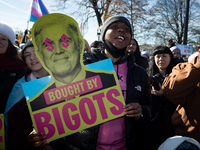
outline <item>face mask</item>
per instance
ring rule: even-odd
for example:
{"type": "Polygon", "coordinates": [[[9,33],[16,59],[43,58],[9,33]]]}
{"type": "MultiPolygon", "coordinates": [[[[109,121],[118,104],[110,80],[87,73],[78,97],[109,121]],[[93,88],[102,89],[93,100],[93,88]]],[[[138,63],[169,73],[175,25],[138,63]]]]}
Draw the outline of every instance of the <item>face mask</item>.
{"type": "Polygon", "coordinates": [[[107,40],[104,41],[104,46],[107,51],[115,58],[119,58],[119,57],[124,55],[126,50],[126,47],[122,48],[123,49],[118,49],[114,46],[107,40]]]}

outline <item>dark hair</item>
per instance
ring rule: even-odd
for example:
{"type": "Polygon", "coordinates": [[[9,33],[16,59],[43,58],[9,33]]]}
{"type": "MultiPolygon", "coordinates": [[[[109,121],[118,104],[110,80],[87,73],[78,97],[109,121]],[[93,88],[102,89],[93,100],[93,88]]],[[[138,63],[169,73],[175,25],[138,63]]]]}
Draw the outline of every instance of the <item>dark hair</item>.
{"type": "Polygon", "coordinates": [[[149,66],[148,61],[146,58],[142,57],[140,51],[138,43],[136,40],[137,39],[131,38],[131,39],[130,43],[132,40],[135,41],[136,45],[136,49],[134,53],[133,51],[132,53],[134,57],[135,61],[136,64],[142,67],[146,70],[147,70],[149,66]]]}
{"type": "Polygon", "coordinates": [[[136,44],[137,48],[136,46],[136,51],[134,52],[135,62],[137,65],[140,60],[142,56],[141,57],[140,49],[138,43],[136,39],[132,38],[131,40],[134,40],[136,44]]]}
{"type": "MultiPolygon", "coordinates": [[[[32,41],[28,41],[24,46],[21,52],[21,56],[26,66],[27,66],[25,58],[25,53],[27,48],[29,47],[33,47],[32,41]]],[[[28,79],[28,75],[33,71],[31,69],[27,67],[27,71],[25,75],[25,81],[28,82],[27,77],[28,79]]]]}
{"type": "Polygon", "coordinates": [[[168,38],[168,44],[166,45],[169,49],[170,48],[177,45],[175,43],[177,42],[174,42],[172,38],[171,37],[169,40],[168,38]]]}
{"type": "Polygon", "coordinates": [[[11,43],[9,39],[8,40],[8,47],[6,51],[6,53],[10,58],[15,59],[19,58],[19,54],[17,48],[11,43]]]}
{"type": "Polygon", "coordinates": [[[95,41],[91,43],[90,48],[97,48],[98,44],[103,42],[100,41],[95,41]]]}
{"type": "MultiPolygon", "coordinates": [[[[157,46],[154,51],[153,56],[154,56],[158,54],[169,54],[171,58],[170,62],[167,68],[166,69],[166,74],[170,74],[172,72],[172,68],[177,64],[177,62],[173,57],[173,55],[169,48],[166,46],[157,46]]],[[[155,62],[155,58],[153,57],[152,65],[149,71],[149,73],[152,77],[153,76],[158,73],[159,73],[159,70],[155,62]]]]}
{"type": "MultiPolygon", "coordinates": [[[[27,77],[28,79],[28,75],[33,71],[31,69],[27,67],[26,70],[27,70],[25,76],[25,81],[28,82],[27,77]]],[[[25,59],[24,53],[25,55],[25,50],[24,50],[22,51],[21,52],[21,56],[26,66],[27,66],[25,59]]]]}
{"type": "MultiPolygon", "coordinates": [[[[32,41],[31,40],[26,43],[25,44],[22,49],[21,52],[21,57],[25,63],[25,55],[24,55],[27,48],[30,47],[34,47],[32,41]]],[[[26,66],[26,63],[25,64],[26,66]]]]}

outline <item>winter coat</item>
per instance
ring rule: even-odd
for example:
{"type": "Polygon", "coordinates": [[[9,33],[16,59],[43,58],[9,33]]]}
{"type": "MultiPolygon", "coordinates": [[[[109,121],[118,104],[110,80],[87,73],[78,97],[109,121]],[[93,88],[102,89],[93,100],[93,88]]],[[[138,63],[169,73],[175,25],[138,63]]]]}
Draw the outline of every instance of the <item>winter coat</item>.
{"type": "Polygon", "coordinates": [[[9,71],[7,71],[0,69],[0,113],[4,113],[5,108],[8,97],[14,85],[17,81],[17,80],[21,78],[25,75],[26,71],[25,69],[9,71]]]}
{"type": "MultiPolygon", "coordinates": [[[[133,55],[127,55],[118,61],[118,63],[123,63],[127,61],[128,70],[127,77],[127,85],[126,100],[126,104],[130,103],[137,102],[142,106],[142,111],[143,117],[140,118],[142,119],[136,120],[132,118],[125,117],[125,124],[126,140],[126,144],[127,150],[138,149],[137,146],[139,146],[141,150],[141,144],[145,143],[141,137],[145,137],[142,134],[144,130],[145,125],[147,124],[150,119],[150,113],[149,109],[151,97],[149,79],[145,69],[135,64],[134,63],[134,59],[133,55]]],[[[98,137],[99,127],[101,125],[99,125],[80,131],[77,133],[70,135],[65,138],[67,145],[68,149],[85,150],[95,150],[96,148],[97,141],[98,137]]],[[[87,64],[95,62],[101,60],[106,59],[106,58],[101,52],[99,49],[93,49],[93,51],[91,52],[85,52],[83,56],[83,60],[84,64],[87,64]]]]}
{"type": "MultiPolygon", "coordinates": [[[[174,131],[171,120],[171,116],[172,116],[176,108],[176,105],[175,105],[168,100],[164,95],[159,96],[153,95],[152,96],[152,105],[151,103],[152,109],[152,117],[150,122],[147,126],[147,134],[146,132],[147,140],[147,145],[149,148],[149,150],[153,150],[158,149],[159,146],[169,137],[174,136],[174,131]]],[[[158,73],[155,75],[150,77],[152,81],[151,83],[152,83],[156,90],[159,90],[159,82],[162,86],[162,84],[165,78],[165,76],[163,76],[159,73],[158,73]]]]}
{"type": "Polygon", "coordinates": [[[193,59],[191,63],[180,63],[174,67],[171,74],[167,77],[165,79],[162,86],[163,86],[165,96],[173,103],[177,105],[178,105],[175,112],[172,117],[172,123],[174,127],[175,131],[175,134],[178,135],[190,137],[196,139],[199,143],[200,141],[200,127],[198,123],[200,122],[200,117],[199,113],[200,103],[200,61],[197,57],[193,59]]]}

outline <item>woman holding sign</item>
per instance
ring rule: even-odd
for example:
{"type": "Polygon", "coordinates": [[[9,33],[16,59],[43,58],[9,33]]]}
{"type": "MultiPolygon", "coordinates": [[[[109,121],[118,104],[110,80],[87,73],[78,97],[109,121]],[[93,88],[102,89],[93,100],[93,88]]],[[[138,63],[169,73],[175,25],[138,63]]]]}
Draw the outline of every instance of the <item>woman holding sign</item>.
{"type": "MultiPolygon", "coordinates": [[[[22,150],[33,149],[38,149],[33,147],[28,142],[27,137],[29,133],[33,131],[33,127],[31,119],[29,112],[24,95],[21,84],[26,82],[35,80],[43,77],[48,76],[48,73],[42,66],[35,54],[35,49],[34,49],[32,41],[28,41],[25,45],[22,51],[22,57],[25,63],[28,68],[28,71],[24,77],[19,80],[18,81],[14,86],[10,95],[7,102],[5,112],[5,123],[7,132],[7,146],[10,150],[14,150],[18,149],[22,150]]],[[[42,145],[44,143],[40,143],[44,148],[49,143],[42,145]]],[[[65,147],[60,143],[58,144],[62,147],[58,148],[65,147]]],[[[58,141],[56,141],[51,143],[52,145],[58,141]]]]}
{"type": "MultiPolygon", "coordinates": [[[[99,49],[93,49],[92,52],[85,52],[83,58],[83,62],[87,64],[103,60],[104,59],[111,58],[115,69],[122,92],[126,105],[120,107],[123,107],[122,114],[124,109],[124,116],[86,129],[67,136],[65,138],[66,145],[69,150],[75,149],[80,150],[109,149],[114,150],[118,149],[122,150],[129,149],[143,149],[140,144],[144,145],[144,139],[141,139],[145,130],[145,126],[150,119],[150,110],[149,106],[151,97],[149,79],[146,70],[134,64],[134,57],[132,53],[129,56],[126,49],[130,42],[131,41],[132,31],[130,23],[125,17],[119,16],[115,16],[106,20],[101,29],[101,34],[103,45],[103,47],[99,49]]],[[[55,56],[67,53],[69,57],[61,57],[66,59],[66,64],[60,64],[62,71],[67,71],[71,73],[70,68],[74,68],[71,63],[69,63],[71,56],[75,56],[72,53],[76,52],[79,57],[81,49],[72,48],[69,52],[70,48],[62,48],[65,41],[62,41],[62,36],[54,40],[54,36],[42,41],[50,40],[50,42],[46,44],[40,41],[41,47],[48,48],[44,53],[53,54],[58,54],[55,56]],[[51,52],[51,46],[53,51],[55,45],[55,53],[51,52]],[[71,66],[68,70],[63,67],[71,66]]],[[[70,46],[77,46],[79,38],[76,39],[70,38],[78,32],[78,24],[73,22],[65,21],[70,18],[66,15],[62,20],[56,21],[64,15],[61,14],[50,14],[42,17],[48,19],[53,23],[47,25],[49,27],[57,22],[64,26],[69,36],[67,40],[70,44],[70,46]],[[52,15],[60,15],[55,18],[50,20],[52,15]],[[69,26],[69,28],[65,27],[69,26]]],[[[46,137],[41,137],[34,140],[36,136],[41,134],[41,132],[36,135],[32,134],[29,136],[29,140],[32,141],[34,147],[40,141],[44,141],[46,137]]],[[[46,65],[48,65],[50,70],[54,71],[50,65],[51,62],[44,61],[46,65]]],[[[51,33],[59,35],[52,30],[44,35],[51,33]]],[[[35,24],[38,24],[43,21],[42,18],[35,24]]],[[[41,53],[44,58],[48,55],[41,53]]],[[[43,33],[40,30],[35,33],[43,33]]],[[[113,101],[118,102],[115,98],[113,101]]],[[[64,113],[67,109],[63,109],[64,113]]],[[[56,64],[54,69],[57,69],[56,64]]],[[[53,62],[57,62],[57,60],[53,62]]]]}
{"type": "Polygon", "coordinates": [[[86,53],[84,59],[85,64],[91,63],[102,59],[111,58],[113,63],[124,98],[126,104],[124,107],[124,111],[125,117],[124,117],[101,124],[97,129],[99,130],[98,135],[99,136],[95,136],[96,140],[96,143],[92,143],[96,146],[96,149],[145,149],[145,140],[140,138],[143,136],[145,128],[145,124],[149,121],[150,117],[150,113],[149,108],[151,96],[150,91],[150,86],[147,75],[146,71],[134,63],[134,57],[131,52],[129,56],[126,49],[129,44],[131,40],[132,33],[132,29],[129,21],[125,17],[119,16],[114,16],[109,18],[108,18],[101,28],[101,39],[103,43],[103,47],[99,49],[93,49],[91,53],[86,53]]]}

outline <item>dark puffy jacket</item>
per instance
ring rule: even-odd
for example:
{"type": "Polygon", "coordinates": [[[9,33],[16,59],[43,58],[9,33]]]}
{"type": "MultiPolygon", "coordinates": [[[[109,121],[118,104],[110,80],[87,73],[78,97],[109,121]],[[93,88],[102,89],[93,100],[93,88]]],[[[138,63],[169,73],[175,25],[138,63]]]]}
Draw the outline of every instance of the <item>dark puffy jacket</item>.
{"type": "Polygon", "coordinates": [[[10,71],[5,71],[0,69],[0,113],[4,113],[4,111],[8,97],[14,85],[18,80],[18,79],[22,78],[25,74],[26,73],[26,69],[10,71]]]}
{"type": "MultiPolygon", "coordinates": [[[[150,118],[150,114],[149,109],[151,97],[150,89],[150,85],[148,76],[145,70],[141,67],[135,64],[134,63],[134,59],[133,55],[127,56],[129,55],[125,55],[122,59],[118,61],[118,63],[122,63],[126,61],[127,60],[128,61],[127,86],[127,91],[126,104],[134,102],[139,102],[142,107],[143,117],[139,120],[136,121],[134,118],[130,118],[126,117],[125,120],[126,140],[127,150],[137,149],[141,149],[141,144],[145,145],[144,144],[144,142],[142,138],[143,136],[144,126],[149,122],[150,118]]],[[[95,150],[98,137],[99,127],[99,125],[80,131],[77,133],[67,136],[65,140],[66,140],[67,145],[68,149],[73,150],[95,150]]],[[[91,52],[85,52],[83,56],[83,60],[84,64],[87,64],[95,62],[106,58],[101,52],[100,50],[96,49],[95,49],[91,52]]]]}

